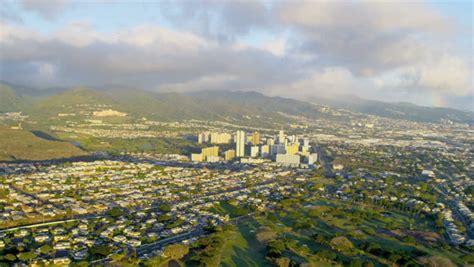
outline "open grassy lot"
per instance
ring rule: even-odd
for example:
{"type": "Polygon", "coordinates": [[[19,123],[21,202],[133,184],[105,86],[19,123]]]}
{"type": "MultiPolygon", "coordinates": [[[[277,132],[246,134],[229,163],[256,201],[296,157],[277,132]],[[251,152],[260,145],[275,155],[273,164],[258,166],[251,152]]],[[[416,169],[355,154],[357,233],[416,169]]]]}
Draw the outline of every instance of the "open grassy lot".
{"type": "Polygon", "coordinates": [[[253,220],[246,223],[242,224],[237,227],[236,231],[232,231],[223,248],[221,255],[221,259],[222,266],[231,266],[235,267],[246,266],[271,266],[269,262],[265,258],[265,245],[259,242],[256,237],[256,233],[260,227],[259,223],[253,220]]]}
{"type": "Polygon", "coordinates": [[[23,130],[17,130],[4,128],[0,128],[0,160],[8,161],[15,160],[42,160],[67,158],[87,155],[88,153],[66,142],[47,140],[36,136],[30,132],[23,130]]]}
{"type": "Polygon", "coordinates": [[[221,215],[228,215],[232,218],[237,217],[248,214],[250,212],[248,209],[241,207],[233,205],[226,201],[222,201],[218,204],[211,208],[211,211],[217,213],[221,215]]]}
{"type": "Polygon", "coordinates": [[[84,134],[61,132],[55,132],[55,136],[62,140],[66,140],[79,143],[82,148],[88,151],[102,151],[119,153],[120,152],[143,152],[166,153],[181,153],[185,154],[198,151],[199,150],[194,142],[179,138],[166,138],[162,137],[154,138],[139,138],[133,139],[111,138],[99,138],[84,134]]]}

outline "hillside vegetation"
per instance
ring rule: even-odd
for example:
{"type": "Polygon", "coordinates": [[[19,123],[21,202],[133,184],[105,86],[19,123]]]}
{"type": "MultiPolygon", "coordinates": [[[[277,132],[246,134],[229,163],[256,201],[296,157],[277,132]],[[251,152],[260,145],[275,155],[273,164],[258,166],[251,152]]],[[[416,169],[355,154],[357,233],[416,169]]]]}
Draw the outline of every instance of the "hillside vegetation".
{"type": "Polygon", "coordinates": [[[31,108],[26,111],[32,115],[41,115],[52,116],[62,112],[79,114],[88,110],[88,108],[101,106],[125,112],[137,117],[145,117],[161,120],[175,120],[198,119],[210,120],[235,118],[240,119],[250,116],[257,118],[270,118],[277,121],[284,121],[288,119],[282,113],[293,115],[320,116],[328,116],[319,112],[315,105],[296,100],[276,97],[270,97],[254,92],[229,92],[207,91],[183,94],[177,93],[157,93],[137,90],[129,91],[124,90],[102,91],[86,88],[75,88],[56,95],[46,97],[34,103],[31,108]]]}
{"type": "Polygon", "coordinates": [[[47,119],[55,116],[59,113],[74,113],[79,116],[88,113],[98,108],[109,108],[127,113],[136,118],[146,117],[152,119],[169,121],[194,119],[203,120],[246,120],[257,125],[274,122],[288,122],[288,116],[303,116],[311,118],[323,118],[331,120],[350,120],[354,117],[373,115],[389,118],[410,120],[420,122],[441,122],[446,120],[474,124],[474,113],[447,108],[436,108],[419,106],[407,103],[388,103],[347,96],[336,98],[308,98],[303,101],[287,98],[266,96],[258,92],[204,91],[185,93],[161,93],[132,89],[116,89],[98,90],[90,88],[81,87],[57,91],[45,90],[43,96],[34,95],[30,92],[14,86],[0,83],[0,112],[21,111],[37,119],[47,119]],[[324,106],[356,113],[338,115],[321,111],[324,106]]]}
{"type": "Polygon", "coordinates": [[[20,96],[9,86],[0,84],[0,112],[6,112],[19,111],[23,109],[27,106],[27,100],[20,96]]]}
{"type": "Polygon", "coordinates": [[[335,108],[348,110],[354,112],[396,119],[402,119],[419,122],[439,122],[442,120],[448,120],[456,122],[463,122],[471,124],[474,124],[474,116],[473,112],[440,107],[432,107],[420,106],[409,103],[402,102],[398,103],[390,103],[378,101],[362,99],[354,96],[341,96],[336,99],[332,98],[312,98],[307,101],[321,105],[326,105],[335,108]]]}

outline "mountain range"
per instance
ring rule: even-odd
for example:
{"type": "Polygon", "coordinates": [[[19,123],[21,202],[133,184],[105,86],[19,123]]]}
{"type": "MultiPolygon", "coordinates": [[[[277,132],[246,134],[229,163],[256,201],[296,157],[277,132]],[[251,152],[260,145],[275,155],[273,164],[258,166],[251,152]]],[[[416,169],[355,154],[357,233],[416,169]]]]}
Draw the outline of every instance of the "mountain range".
{"type": "Polygon", "coordinates": [[[184,93],[158,93],[144,90],[110,89],[94,89],[81,87],[75,88],[59,88],[47,90],[31,89],[6,83],[0,83],[0,112],[21,111],[29,115],[38,116],[49,116],[64,112],[74,112],[73,108],[85,105],[101,105],[132,114],[137,117],[148,117],[161,120],[203,119],[207,120],[237,118],[262,118],[266,120],[283,121],[288,119],[288,115],[339,120],[349,118],[322,111],[324,107],[349,112],[351,117],[374,115],[388,118],[403,119],[420,122],[438,122],[447,120],[474,125],[474,113],[447,108],[425,107],[407,103],[389,103],[363,99],[352,96],[343,96],[336,98],[308,98],[303,101],[294,99],[268,96],[255,92],[229,91],[204,91],[184,93]]]}

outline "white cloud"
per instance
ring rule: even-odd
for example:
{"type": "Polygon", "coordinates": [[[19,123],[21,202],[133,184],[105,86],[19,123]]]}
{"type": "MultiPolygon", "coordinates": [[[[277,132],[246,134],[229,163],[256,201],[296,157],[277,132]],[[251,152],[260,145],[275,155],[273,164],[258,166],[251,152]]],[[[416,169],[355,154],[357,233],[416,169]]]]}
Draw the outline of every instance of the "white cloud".
{"type": "Polygon", "coordinates": [[[66,5],[67,0],[21,0],[20,3],[24,10],[33,12],[45,19],[50,20],[54,19],[61,14],[64,9],[66,5]]]}
{"type": "Polygon", "coordinates": [[[361,94],[361,91],[367,89],[367,79],[355,77],[350,70],[343,67],[338,66],[336,67],[328,67],[318,70],[310,70],[304,78],[287,84],[272,86],[274,87],[267,88],[267,92],[273,95],[283,95],[289,97],[295,97],[302,98],[308,96],[322,96],[326,97],[331,95],[346,94],[350,93],[357,94],[361,94]]]}
{"type": "Polygon", "coordinates": [[[419,85],[450,95],[461,96],[469,95],[474,89],[472,83],[472,66],[469,66],[468,62],[462,58],[445,54],[437,61],[421,66],[419,74],[419,85]]]}
{"type": "MultiPolygon", "coordinates": [[[[184,91],[204,89],[241,90],[259,90],[278,95],[292,96],[348,93],[370,98],[395,100],[418,99],[435,94],[457,97],[472,95],[472,58],[461,53],[453,40],[459,33],[453,20],[434,11],[427,3],[361,2],[279,2],[271,4],[258,2],[229,2],[207,1],[203,2],[163,4],[162,12],[168,23],[135,25],[108,32],[97,31],[93,24],[85,22],[71,22],[55,31],[44,34],[36,32],[30,27],[4,23],[0,25],[0,61],[2,65],[0,78],[19,82],[26,81],[39,84],[47,81],[63,85],[85,84],[94,85],[119,84],[147,89],[184,91]]],[[[23,3],[33,11],[34,3],[23,3]]]]}
{"type": "Polygon", "coordinates": [[[300,33],[297,43],[309,53],[317,53],[326,64],[344,65],[356,73],[364,75],[372,75],[408,64],[416,63],[425,56],[427,47],[432,50],[436,43],[447,43],[447,35],[455,30],[449,19],[435,12],[424,4],[416,3],[370,2],[323,2],[301,2],[293,3],[285,2],[276,9],[277,20],[300,33]]]}
{"type": "Polygon", "coordinates": [[[177,26],[183,29],[198,33],[208,38],[222,42],[230,42],[235,41],[238,36],[245,35],[256,28],[268,28],[272,26],[270,19],[270,11],[262,1],[229,1],[207,0],[205,1],[164,1],[160,2],[161,10],[162,15],[177,26]]]}
{"type": "Polygon", "coordinates": [[[52,64],[48,63],[40,62],[36,64],[37,71],[38,69],[37,76],[38,80],[42,81],[43,82],[50,83],[51,85],[51,82],[55,81],[56,77],[56,66],[52,64]]]}
{"type": "Polygon", "coordinates": [[[241,89],[240,84],[257,88],[262,84],[277,82],[282,79],[288,79],[293,75],[286,64],[273,54],[264,53],[262,49],[250,46],[245,48],[219,43],[186,31],[172,31],[157,25],[142,25],[104,34],[97,31],[89,24],[76,22],[49,34],[40,34],[28,31],[22,27],[7,25],[7,31],[1,35],[0,45],[2,49],[0,56],[3,66],[1,76],[15,81],[33,80],[35,74],[41,71],[37,65],[31,65],[32,62],[48,63],[54,66],[59,85],[72,85],[76,83],[93,85],[114,84],[148,88],[159,88],[163,85],[179,88],[191,86],[193,81],[203,85],[214,85],[220,82],[221,88],[241,89]],[[240,81],[233,86],[223,83],[231,81],[227,77],[235,77],[240,81]],[[29,65],[28,69],[20,65],[29,65]],[[282,70],[285,75],[278,75],[282,70]],[[22,73],[16,72],[20,68],[22,73]]]}
{"type": "Polygon", "coordinates": [[[229,75],[217,75],[213,76],[204,76],[194,80],[186,82],[179,83],[164,84],[159,87],[160,91],[169,92],[184,92],[206,90],[217,90],[221,89],[226,86],[239,80],[239,78],[235,76],[229,75]]]}
{"type": "Polygon", "coordinates": [[[7,42],[14,42],[15,40],[30,39],[32,38],[35,39],[39,38],[39,34],[38,34],[34,31],[28,28],[20,26],[18,26],[3,22],[0,21],[0,40],[2,43],[7,42]]]}
{"type": "Polygon", "coordinates": [[[329,27],[340,30],[351,29],[355,32],[361,32],[369,30],[383,31],[420,30],[424,32],[443,33],[449,32],[451,25],[445,17],[431,9],[427,5],[420,3],[401,3],[384,1],[352,2],[316,1],[305,1],[301,2],[284,2],[276,8],[276,15],[280,21],[287,24],[305,27],[308,29],[329,27]]]}
{"type": "Polygon", "coordinates": [[[268,51],[273,54],[277,56],[284,56],[287,48],[287,42],[286,38],[275,38],[264,42],[260,45],[261,48],[268,51]]]}
{"type": "Polygon", "coordinates": [[[179,49],[196,51],[214,43],[212,42],[192,33],[186,32],[178,32],[169,30],[165,28],[151,25],[143,25],[120,31],[116,34],[117,42],[124,42],[131,45],[144,47],[158,44],[163,48],[165,47],[169,50],[174,50],[179,49]]]}

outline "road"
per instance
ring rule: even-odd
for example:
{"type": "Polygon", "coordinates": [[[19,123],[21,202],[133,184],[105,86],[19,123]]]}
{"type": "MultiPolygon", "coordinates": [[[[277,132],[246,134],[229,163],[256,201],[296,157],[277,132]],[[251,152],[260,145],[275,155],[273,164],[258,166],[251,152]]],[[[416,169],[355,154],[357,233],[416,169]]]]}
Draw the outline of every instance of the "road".
{"type": "Polygon", "coordinates": [[[154,251],[159,250],[165,246],[174,243],[180,242],[191,238],[200,236],[206,233],[205,232],[202,228],[198,228],[198,229],[185,233],[164,239],[158,241],[150,244],[146,244],[141,246],[136,249],[137,255],[139,257],[145,254],[148,254],[154,251]]]}
{"type": "MultiPolygon", "coordinates": [[[[94,214],[76,215],[66,219],[51,221],[40,223],[35,223],[30,225],[26,225],[15,227],[3,229],[0,230],[0,233],[14,231],[22,229],[29,229],[37,227],[54,225],[80,220],[84,220],[101,218],[109,216],[108,213],[103,213],[101,214],[94,214]]],[[[228,189],[215,192],[210,192],[203,195],[202,197],[208,197],[213,195],[217,195],[234,192],[244,189],[243,185],[238,187],[235,187],[228,189]]],[[[132,210],[128,212],[139,212],[139,211],[143,212],[155,209],[158,209],[160,205],[156,205],[144,209],[132,210]]],[[[276,182],[275,178],[270,180],[264,181],[256,184],[253,186],[258,186],[270,184],[276,182]]]]}
{"type": "Polygon", "coordinates": [[[0,233],[9,232],[18,230],[23,229],[27,229],[45,226],[48,226],[60,224],[68,222],[71,222],[84,219],[86,218],[84,218],[78,219],[80,218],[77,218],[73,219],[68,219],[56,221],[47,222],[43,223],[39,223],[35,224],[22,226],[10,228],[2,230],[0,230],[0,233]]]}
{"type": "Polygon", "coordinates": [[[453,211],[455,216],[460,219],[460,220],[463,224],[467,232],[467,236],[471,239],[474,239],[474,231],[471,231],[469,227],[469,223],[466,219],[460,212],[454,200],[450,200],[448,193],[443,190],[443,189],[438,187],[438,185],[433,185],[433,188],[439,193],[443,196],[444,203],[453,211]]]}
{"type": "Polygon", "coordinates": [[[322,148],[318,145],[316,145],[315,148],[318,155],[318,157],[319,161],[325,172],[325,176],[329,178],[334,178],[335,176],[334,172],[331,165],[330,161],[322,148]]]}
{"type": "MultiPolygon", "coordinates": [[[[201,228],[200,228],[181,234],[163,239],[149,244],[145,244],[140,246],[135,250],[138,257],[140,257],[146,254],[150,254],[157,250],[161,250],[164,246],[175,243],[181,242],[185,240],[204,235],[206,232],[201,228]]],[[[248,218],[254,215],[256,213],[251,211],[251,213],[231,219],[229,222],[230,223],[237,225],[243,222],[248,218]]],[[[93,265],[103,265],[111,261],[110,256],[99,260],[94,261],[89,264],[93,265]]],[[[123,251],[120,249],[113,254],[121,253],[123,251]]]]}
{"type": "MultiPolygon", "coordinates": [[[[174,243],[180,242],[191,238],[200,236],[205,234],[205,230],[199,228],[186,233],[185,233],[154,242],[154,243],[142,245],[136,249],[137,255],[140,256],[147,254],[160,249],[164,246],[174,243]]],[[[246,219],[254,215],[256,213],[252,211],[252,213],[234,218],[228,222],[237,225],[241,223],[246,219]]]]}

